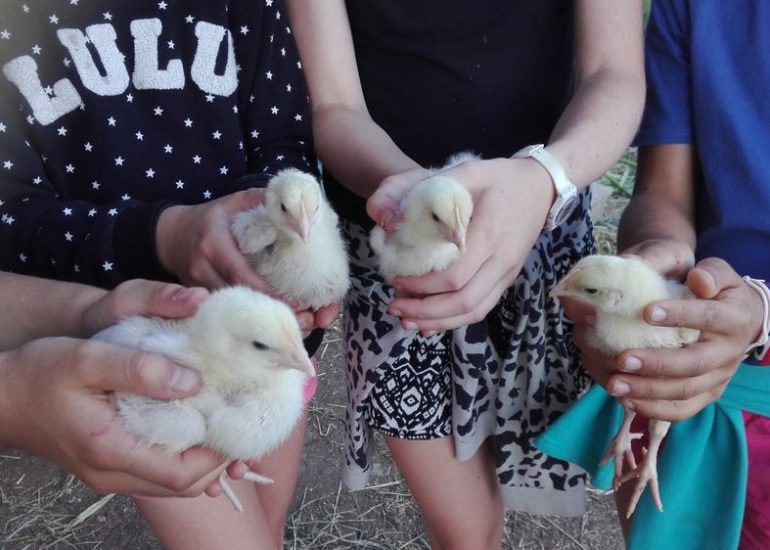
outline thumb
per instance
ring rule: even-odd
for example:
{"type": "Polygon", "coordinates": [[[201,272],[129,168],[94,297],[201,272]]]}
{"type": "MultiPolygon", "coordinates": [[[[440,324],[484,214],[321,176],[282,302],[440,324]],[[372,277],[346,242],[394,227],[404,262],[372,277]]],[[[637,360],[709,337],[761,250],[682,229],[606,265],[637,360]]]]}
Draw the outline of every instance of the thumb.
{"type": "Polygon", "coordinates": [[[195,371],[184,367],[163,356],[145,351],[127,349],[96,341],[85,343],[86,351],[82,352],[78,366],[82,376],[90,385],[106,391],[117,391],[135,394],[158,399],[179,399],[193,394],[200,388],[200,377],[195,371]]]}
{"type": "Polygon", "coordinates": [[[735,272],[729,264],[718,258],[706,258],[698,263],[688,274],[687,279],[687,283],[690,289],[698,298],[707,299],[712,299],[718,294],[725,289],[739,285],[742,283],[741,277],[735,272]]]}
{"type": "Polygon", "coordinates": [[[223,198],[225,208],[230,213],[248,210],[264,203],[266,191],[264,188],[252,188],[237,192],[223,198]]]}
{"type": "Polygon", "coordinates": [[[401,217],[399,209],[399,200],[393,195],[392,190],[381,187],[367,200],[366,207],[367,213],[372,220],[388,232],[393,232],[401,217]]]}

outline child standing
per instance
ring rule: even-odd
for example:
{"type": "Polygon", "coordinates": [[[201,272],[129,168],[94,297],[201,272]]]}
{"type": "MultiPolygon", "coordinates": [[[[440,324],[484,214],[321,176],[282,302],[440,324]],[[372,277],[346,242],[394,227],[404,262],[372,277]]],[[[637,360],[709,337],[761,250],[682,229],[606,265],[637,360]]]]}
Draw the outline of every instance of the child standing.
{"type": "Polygon", "coordinates": [[[421,510],[433,548],[493,548],[500,545],[504,508],[578,516],[583,511],[583,473],[565,462],[552,460],[534,449],[530,442],[574,400],[587,382],[571,349],[565,344],[569,330],[558,304],[546,296],[551,285],[582,256],[593,251],[587,191],[572,199],[573,184],[582,190],[617,159],[632,137],[642,106],[641,6],[607,1],[483,2],[470,9],[466,2],[290,0],[291,17],[309,83],[317,151],[326,168],[326,185],[350,239],[354,279],[345,307],[346,352],[349,396],[345,482],[352,487],[362,487],[371,471],[369,448],[371,430],[382,433],[421,510]],[[471,190],[476,208],[468,232],[467,253],[444,272],[395,280],[396,288],[412,297],[394,298],[394,289],[380,278],[367,236],[373,220],[387,226],[402,195],[427,174],[428,167],[443,165],[451,154],[471,150],[486,159],[462,164],[446,172],[471,190]],[[537,159],[546,156],[551,175],[537,159]]]}
{"type": "MultiPolygon", "coordinates": [[[[262,193],[251,188],[263,186],[272,174],[287,166],[314,172],[306,87],[281,1],[252,2],[237,0],[144,1],[136,2],[78,0],[62,3],[8,0],[0,4],[0,167],[0,269],[112,287],[128,278],[173,279],[211,289],[235,283],[264,288],[229,234],[231,213],[249,208],[262,201],[262,193]]],[[[284,518],[296,483],[304,429],[298,429],[290,441],[260,463],[258,470],[276,481],[272,486],[235,485],[250,518],[239,517],[223,499],[169,499],[136,501],[167,548],[276,548],[282,544],[284,518]]],[[[305,313],[306,329],[316,321],[305,313]]]]}

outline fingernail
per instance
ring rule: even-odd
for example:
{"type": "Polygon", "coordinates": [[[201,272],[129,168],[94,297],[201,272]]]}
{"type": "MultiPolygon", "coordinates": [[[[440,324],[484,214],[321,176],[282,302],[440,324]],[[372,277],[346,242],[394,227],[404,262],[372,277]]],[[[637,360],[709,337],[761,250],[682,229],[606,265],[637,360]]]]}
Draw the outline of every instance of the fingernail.
{"type": "Polygon", "coordinates": [[[635,412],[637,409],[634,403],[630,401],[626,400],[622,400],[621,402],[624,407],[635,412]]]}
{"type": "Polygon", "coordinates": [[[417,324],[411,321],[406,321],[403,325],[406,330],[417,330],[418,328],[417,324]]]}
{"type": "Polygon", "coordinates": [[[624,382],[618,381],[613,384],[611,395],[617,397],[625,395],[630,392],[630,386],[624,382]]]}
{"type": "Polygon", "coordinates": [[[655,322],[660,322],[664,321],[667,317],[667,312],[665,309],[658,307],[654,307],[651,312],[649,317],[650,321],[655,322]]]}
{"type": "Polygon", "coordinates": [[[196,373],[186,368],[175,368],[169,380],[169,387],[174,390],[180,392],[188,392],[196,388],[198,384],[198,377],[196,373]]]}
{"type": "Polygon", "coordinates": [[[184,288],[175,292],[172,298],[172,302],[178,302],[183,301],[189,298],[196,290],[192,288],[184,288]]]}
{"type": "Polygon", "coordinates": [[[622,370],[626,372],[635,372],[641,369],[642,365],[642,361],[637,357],[633,356],[630,356],[625,359],[622,366],[622,370]]]}
{"type": "Polygon", "coordinates": [[[390,314],[397,317],[401,317],[402,316],[402,312],[400,309],[394,308],[390,310],[390,314]]]}
{"type": "Polygon", "coordinates": [[[298,317],[298,323],[301,329],[306,330],[304,329],[308,329],[312,327],[312,322],[308,320],[303,316],[298,317]]]}
{"type": "Polygon", "coordinates": [[[438,333],[435,331],[424,331],[421,335],[425,338],[429,338],[433,336],[438,333]]]}

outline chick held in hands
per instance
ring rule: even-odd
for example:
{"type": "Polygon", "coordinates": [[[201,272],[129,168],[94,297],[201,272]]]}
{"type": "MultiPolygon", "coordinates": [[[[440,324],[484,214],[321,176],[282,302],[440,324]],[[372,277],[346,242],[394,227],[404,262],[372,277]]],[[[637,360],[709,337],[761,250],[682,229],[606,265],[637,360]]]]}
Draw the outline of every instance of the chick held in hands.
{"type": "Polygon", "coordinates": [[[461,153],[450,158],[448,164],[429,177],[416,184],[403,199],[401,205],[401,220],[393,233],[387,233],[381,226],[375,226],[370,233],[370,246],[379,257],[379,270],[386,282],[391,283],[397,276],[417,276],[445,269],[464,252],[467,232],[473,210],[473,200],[467,189],[455,180],[439,173],[462,162],[479,159],[471,153],[461,153]]]}
{"type": "Polygon", "coordinates": [[[284,170],[271,178],[267,186],[265,204],[235,215],[230,226],[240,249],[249,259],[255,269],[282,297],[294,302],[302,309],[316,310],[324,306],[342,301],[350,285],[348,258],[345,242],[339,228],[339,219],[323,194],[317,180],[311,175],[293,168],[284,170]]]}
{"type": "MultiPolygon", "coordinates": [[[[245,460],[258,458],[280,446],[290,435],[304,409],[303,394],[309,377],[315,377],[315,369],[304,347],[298,323],[290,308],[278,300],[244,287],[231,287],[214,292],[191,317],[179,321],[135,316],[126,319],[96,334],[93,338],[126,347],[146,350],[164,355],[200,374],[202,385],[198,394],[180,400],[164,401],[126,393],[116,393],[114,397],[119,416],[128,429],[149,445],[156,445],[173,454],[199,444],[214,450],[230,460],[245,460]]],[[[223,491],[239,512],[243,509],[229,486],[224,470],[219,478],[223,491]]],[[[244,478],[261,483],[272,483],[269,479],[250,471],[244,478]]]]}
{"type": "MultiPolygon", "coordinates": [[[[677,348],[697,341],[700,331],[684,327],[661,327],[648,324],[643,317],[643,311],[650,302],[671,299],[694,299],[688,288],[679,282],[663,278],[660,274],[637,258],[598,255],[582,258],[573,268],[551,291],[551,295],[568,297],[594,307],[596,312],[594,325],[587,329],[586,338],[589,346],[607,355],[616,355],[627,349],[662,348],[677,348]]],[[[659,510],[663,510],[657,478],[657,455],[662,441],[671,425],[668,421],[649,419],[649,443],[641,462],[637,465],[631,446],[632,440],[640,438],[641,434],[631,433],[631,424],[635,416],[635,411],[625,408],[622,427],[613,439],[602,461],[615,460],[615,489],[629,479],[637,478],[628,514],[632,514],[645,488],[649,484],[653,498],[659,510]],[[623,461],[628,463],[630,471],[623,475],[623,461]]]]}

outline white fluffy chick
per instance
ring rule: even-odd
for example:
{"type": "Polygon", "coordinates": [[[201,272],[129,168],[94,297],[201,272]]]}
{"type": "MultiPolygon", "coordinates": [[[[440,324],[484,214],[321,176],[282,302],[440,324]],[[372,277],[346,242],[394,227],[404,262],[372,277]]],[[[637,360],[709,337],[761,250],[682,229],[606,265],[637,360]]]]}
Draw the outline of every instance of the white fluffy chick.
{"type": "MultiPolygon", "coordinates": [[[[573,268],[551,291],[551,296],[566,296],[593,306],[596,311],[596,322],[586,334],[589,346],[609,355],[615,355],[629,348],[677,348],[696,341],[700,331],[681,327],[659,327],[648,324],[643,318],[643,310],[651,301],[694,298],[686,286],[676,281],[668,280],[638,259],[613,256],[594,255],[583,258],[573,268]]],[[[649,484],[653,498],[659,510],[663,510],[657,479],[657,456],[660,445],[670,426],[668,421],[649,419],[649,445],[640,464],[636,464],[630,443],[642,435],[630,432],[635,412],[625,408],[623,423],[602,460],[603,464],[615,457],[615,490],[628,479],[637,478],[633,496],[629,507],[628,518],[632,514],[645,488],[649,484]],[[623,460],[628,462],[631,472],[622,475],[623,460]]]]}
{"type": "MultiPolygon", "coordinates": [[[[308,376],[315,376],[314,368],[303,345],[297,320],[288,306],[268,296],[244,287],[230,287],[213,293],[192,317],[181,320],[169,320],[136,316],[128,318],[98,333],[94,338],[127,347],[141,349],[161,354],[199,372],[202,380],[201,389],[196,395],[179,400],[165,401],[124,393],[116,393],[114,398],[120,417],[128,429],[149,445],[157,445],[170,452],[179,452],[197,444],[210,448],[233,460],[258,458],[276,448],[287,439],[302,413],[304,389],[308,376]]],[[[243,508],[221,472],[220,479],[223,491],[240,512],[243,508]]],[[[245,478],[262,483],[272,483],[269,479],[250,471],[245,478]]]]}
{"type": "Polygon", "coordinates": [[[235,215],[232,222],[232,231],[241,251],[247,256],[257,272],[269,282],[283,297],[295,302],[303,309],[316,309],[342,300],[350,285],[348,258],[345,244],[338,226],[338,217],[321,192],[320,185],[312,175],[290,168],[281,171],[270,180],[267,187],[265,204],[235,215]]]}
{"type": "MultiPolygon", "coordinates": [[[[471,195],[464,186],[453,179],[437,173],[418,183],[403,199],[401,205],[402,219],[393,233],[387,233],[381,226],[375,226],[370,233],[370,245],[379,258],[379,272],[389,284],[398,276],[417,276],[447,268],[465,249],[467,229],[472,215],[473,203],[471,195]]],[[[461,153],[452,157],[445,166],[437,170],[439,172],[466,161],[479,158],[471,153],[461,153]]]]}

